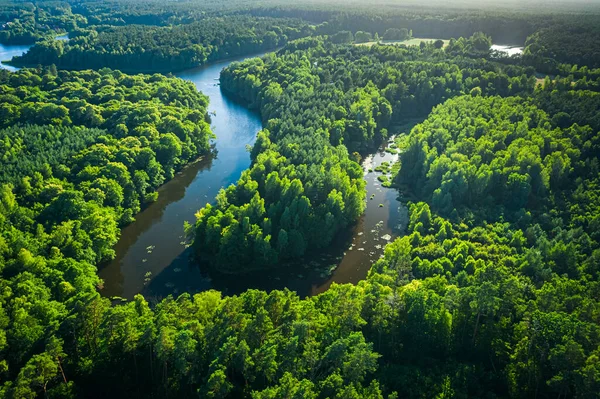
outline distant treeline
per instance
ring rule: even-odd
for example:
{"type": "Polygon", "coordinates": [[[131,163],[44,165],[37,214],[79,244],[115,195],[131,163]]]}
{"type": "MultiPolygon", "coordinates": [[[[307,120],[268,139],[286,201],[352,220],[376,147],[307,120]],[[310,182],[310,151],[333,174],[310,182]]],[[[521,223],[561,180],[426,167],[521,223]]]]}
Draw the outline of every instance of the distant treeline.
{"type": "Polygon", "coordinates": [[[243,16],[233,16],[225,18],[211,18],[188,24],[164,27],[137,25],[129,25],[118,27],[101,26],[91,30],[77,30],[72,32],[71,39],[67,42],[52,40],[43,41],[35,45],[29,52],[13,61],[14,65],[55,65],[60,68],[73,69],[83,69],[109,67],[126,71],[148,71],[171,72],[202,65],[209,61],[274,49],[290,40],[312,34],[312,28],[300,20],[264,18],[254,18],[243,16]]]}
{"type": "Polygon", "coordinates": [[[108,67],[140,72],[154,71],[169,72],[197,66],[208,61],[272,49],[285,44],[289,40],[312,35],[334,35],[341,31],[362,32],[383,37],[387,29],[407,29],[415,37],[448,39],[469,36],[478,31],[490,35],[494,43],[528,46],[524,60],[541,72],[555,74],[559,63],[599,68],[600,57],[596,43],[600,40],[600,31],[595,14],[520,13],[496,10],[487,12],[465,9],[449,10],[441,13],[431,8],[394,7],[384,4],[376,10],[352,3],[342,11],[333,4],[283,4],[272,2],[250,6],[241,2],[233,2],[224,6],[215,2],[164,4],[157,2],[143,3],[129,1],[120,3],[106,2],[43,2],[35,8],[19,7],[9,2],[0,9],[0,22],[5,21],[0,32],[0,43],[39,43],[25,56],[13,61],[18,66],[54,65],[68,69],[108,67]],[[71,34],[71,43],[55,43],[51,40],[56,34],[67,31],[71,34]]]}

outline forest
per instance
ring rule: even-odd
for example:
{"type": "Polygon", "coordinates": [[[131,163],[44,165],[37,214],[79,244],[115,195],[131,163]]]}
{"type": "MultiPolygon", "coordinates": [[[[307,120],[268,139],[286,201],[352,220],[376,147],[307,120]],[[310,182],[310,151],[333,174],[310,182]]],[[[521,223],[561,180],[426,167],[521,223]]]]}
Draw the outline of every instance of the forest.
{"type": "Polygon", "coordinates": [[[317,35],[335,35],[342,31],[358,32],[391,40],[403,39],[411,32],[414,37],[447,39],[471,36],[475,32],[483,32],[498,43],[519,43],[527,46],[522,62],[548,74],[559,74],[558,67],[564,63],[589,68],[599,68],[600,57],[597,43],[600,39],[600,30],[595,13],[536,13],[489,9],[485,14],[468,4],[438,13],[435,2],[426,8],[409,3],[399,8],[384,0],[376,12],[357,1],[344,4],[345,12],[341,12],[334,1],[322,4],[318,2],[292,5],[276,0],[257,2],[232,1],[227,4],[207,0],[166,3],[153,0],[143,7],[137,0],[85,1],[42,1],[36,6],[22,6],[7,0],[0,2],[0,44],[36,44],[28,53],[11,61],[17,66],[55,65],[66,70],[108,67],[126,72],[172,72],[199,66],[211,61],[276,49],[294,39],[317,35]],[[56,35],[69,32],[70,40],[66,42],[53,40],[56,35]]]}
{"type": "Polygon", "coordinates": [[[233,64],[221,73],[222,89],[231,92],[260,109],[265,125],[252,151],[253,164],[236,185],[220,191],[215,205],[209,205],[200,211],[195,229],[195,245],[200,255],[212,255],[221,272],[238,272],[268,267],[283,259],[302,255],[309,249],[327,246],[338,231],[358,219],[364,210],[365,198],[362,170],[358,164],[362,153],[387,137],[390,125],[405,118],[427,115],[432,107],[453,96],[476,90],[486,95],[531,94],[535,79],[531,69],[484,62],[469,58],[482,43],[489,48],[492,41],[482,33],[452,42],[445,51],[430,44],[423,47],[361,46],[339,47],[317,38],[302,39],[269,56],[233,64]]]}
{"type": "Polygon", "coordinates": [[[235,2],[45,1],[34,3],[0,1],[0,44],[33,44],[31,51],[11,64],[26,66],[17,72],[0,71],[0,398],[317,398],[599,398],[600,384],[600,73],[597,47],[599,10],[588,4],[566,12],[559,6],[547,13],[524,9],[509,11],[468,1],[453,8],[384,2],[376,9],[351,1],[342,13],[339,2],[235,2]],[[209,264],[211,272],[239,280],[321,251],[360,220],[367,203],[362,159],[391,139],[399,155],[389,185],[408,203],[408,225],[402,235],[389,243],[364,280],[354,284],[334,284],[321,294],[304,298],[289,289],[268,291],[253,289],[231,296],[215,290],[151,299],[139,294],[132,299],[102,297],[98,268],[113,258],[121,230],[158,197],[158,189],[191,162],[214,153],[209,100],[193,83],[173,76],[170,72],[268,50],[275,52],[231,64],[221,72],[220,90],[259,114],[264,124],[248,154],[251,164],[234,185],[224,187],[197,212],[195,224],[185,227],[196,263],[209,264]],[[490,50],[493,43],[521,44],[523,56],[509,56],[490,50]],[[400,41],[412,37],[432,39],[413,46],[379,43],[375,39],[400,41]],[[413,128],[400,135],[399,125],[416,120],[413,128]],[[69,41],[56,41],[54,36],[69,32],[69,41]]]}

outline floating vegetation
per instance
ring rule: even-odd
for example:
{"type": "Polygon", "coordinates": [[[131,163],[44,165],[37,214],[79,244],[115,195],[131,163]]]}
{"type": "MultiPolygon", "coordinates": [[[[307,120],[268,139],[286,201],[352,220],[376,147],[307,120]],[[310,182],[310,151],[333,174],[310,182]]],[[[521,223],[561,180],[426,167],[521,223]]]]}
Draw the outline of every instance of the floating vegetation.
{"type": "Polygon", "coordinates": [[[118,296],[111,296],[109,299],[112,301],[116,302],[119,301],[123,303],[127,302],[128,300],[125,298],[118,296]]]}
{"type": "Polygon", "coordinates": [[[336,264],[332,264],[326,266],[319,271],[320,272],[319,275],[321,278],[326,278],[332,275],[338,265],[336,264]]]}
{"type": "Polygon", "coordinates": [[[390,164],[386,161],[385,161],[375,168],[375,172],[376,171],[388,174],[390,170],[390,164]]]}

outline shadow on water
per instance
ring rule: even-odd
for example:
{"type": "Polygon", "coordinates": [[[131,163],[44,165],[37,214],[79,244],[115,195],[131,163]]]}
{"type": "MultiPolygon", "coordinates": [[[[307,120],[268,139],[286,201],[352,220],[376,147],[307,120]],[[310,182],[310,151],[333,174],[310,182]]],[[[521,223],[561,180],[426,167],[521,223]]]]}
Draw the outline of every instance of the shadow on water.
{"type": "MultiPolygon", "coordinates": [[[[142,210],[136,217],[136,221],[122,229],[120,238],[115,248],[116,258],[104,265],[100,266],[99,276],[104,280],[103,294],[110,296],[119,296],[126,292],[139,292],[143,287],[143,283],[147,272],[154,273],[159,271],[155,265],[169,264],[170,260],[184,250],[183,241],[183,224],[165,216],[170,204],[175,204],[184,199],[187,190],[199,173],[210,173],[212,164],[216,156],[216,152],[204,157],[189,165],[181,171],[170,181],[160,187],[158,199],[142,210]],[[156,241],[168,241],[169,246],[161,246],[160,250],[156,252],[156,241]],[[151,229],[157,224],[161,225],[159,229],[151,229]],[[133,267],[133,262],[137,261],[139,267],[133,267]]],[[[199,202],[198,208],[202,206],[199,202]]]]}
{"type": "Polygon", "coordinates": [[[330,267],[337,266],[343,258],[344,249],[351,244],[353,236],[353,230],[347,230],[337,237],[330,250],[320,254],[305,257],[293,263],[282,264],[276,269],[258,272],[241,276],[220,274],[208,269],[208,265],[198,265],[193,259],[193,248],[187,248],[166,268],[159,274],[147,282],[141,293],[151,301],[156,301],[169,295],[177,295],[184,292],[192,294],[211,289],[215,289],[226,295],[234,295],[239,294],[249,289],[256,289],[268,291],[287,288],[296,292],[301,298],[315,294],[315,288],[330,284],[330,275],[323,272],[330,267]]]}

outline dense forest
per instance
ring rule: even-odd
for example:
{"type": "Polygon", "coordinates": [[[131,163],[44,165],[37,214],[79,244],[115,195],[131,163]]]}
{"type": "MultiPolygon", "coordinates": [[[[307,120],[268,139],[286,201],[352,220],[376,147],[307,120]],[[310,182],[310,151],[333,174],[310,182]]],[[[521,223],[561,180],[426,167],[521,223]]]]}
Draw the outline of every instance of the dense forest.
{"type": "Polygon", "coordinates": [[[0,269],[3,294],[0,307],[2,331],[0,342],[0,362],[4,382],[27,377],[29,388],[3,384],[2,395],[20,398],[34,396],[38,386],[31,378],[39,378],[36,366],[29,372],[27,368],[44,360],[46,355],[38,354],[51,339],[55,349],[61,351],[61,339],[56,335],[76,303],[93,294],[101,283],[97,277],[95,265],[114,256],[113,247],[119,235],[119,227],[131,222],[142,205],[157,198],[156,188],[189,161],[208,151],[211,134],[206,113],[207,100],[191,83],[158,75],[128,75],[107,69],[99,71],[67,72],[50,69],[24,70],[14,73],[0,70],[2,160],[0,214],[0,269]]]}
{"type": "Polygon", "coordinates": [[[71,31],[86,23],[86,19],[82,15],[73,13],[69,4],[65,2],[44,2],[42,7],[38,7],[31,3],[22,3],[0,2],[0,43],[5,44],[28,44],[45,39],[51,39],[60,34],[71,31]]]}
{"type": "Polygon", "coordinates": [[[251,169],[244,173],[238,184],[221,191],[214,206],[209,205],[200,211],[195,231],[195,244],[200,254],[213,256],[219,270],[230,273],[268,267],[283,259],[302,255],[309,249],[327,246],[338,231],[358,219],[364,209],[365,197],[362,170],[358,164],[360,155],[387,137],[390,125],[405,118],[427,115],[433,106],[451,97],[475,90],[490,95],[530,94],[534,86],[533,70],[493,63],[468,57],[488,51],[491,44],[489,37],[478,33],[472,37],[452,42],[444,51],[431,44],[421,47],[371,46],[336,46],[317,38],[303,39],[292,43],[277,54],[233,64],[222,72],[221,81],[223,89],[235,94],[260,110],[267,128],[260,133],[251,155],[254,162],[251,169]]]}
{"type": "Polygon", "coordinates": [[[37,43],[19,62],[35,67],[0,75],[0,398],[188,397],[277,399],[282,398],[599,398],[600,386],[600,74],[598,63],[596,9],[568,13],[510,12],[496,8],[441,9],[382,3],[377,11],[352,1],[342,13],[339,3],[223,2],[87,1],[2,2],[0,8],[0,43],[37,43]],[[354,226],[367,205],[362,158],[390,139],[400,155],[390,184],[408,200],[409,220],[405,234],[390,242],[363,282],[333,286],[320,295],[304,298],[289,290],[250,290],[232,297],[213,290],[152,301],[140,295],[129,301],[101,297],[97,267],[114,256],[120,229],[133,221],[139,211],[157,199],[157,189],[190,162],[212,151],[208,98],[190,82],[156,73],[131,75],[124,72],[156,71],[171,72],[228,57],[277,48],[276,52],[232,64],[221,72],[222,92],[260,113],[264,125],[249,153],[252,163],[235,185],[225,187],[198,212],[196,223],[187,227],[196,261],[209,264],[213,272],[241,278],[327,248],[338,234],[354,226]],[[525,46],[523,56],[508,57],[489,48],[504,41],[525,46]],[[413,46],[377,44],[375,39],[404,40],[412,36],[433,39],[413,46]],[[399,126],[410,120],[419,120],[411,130],[399,135],[399,126]],[[69,31],[69,43],[52,39],[69,31]]]}

